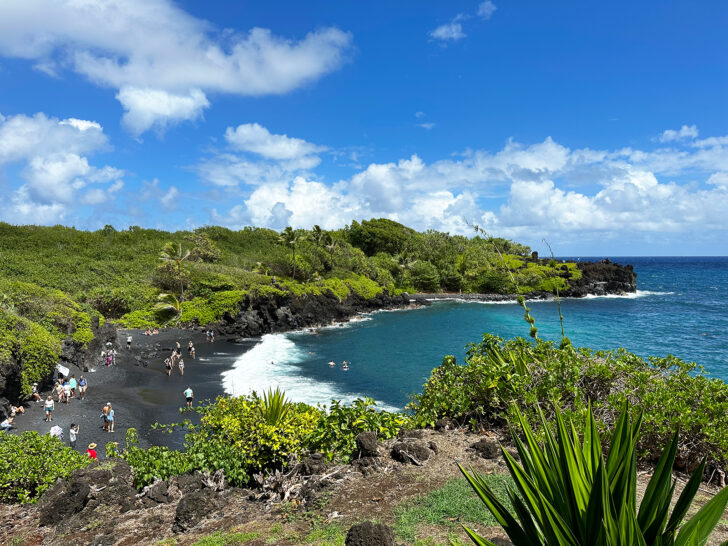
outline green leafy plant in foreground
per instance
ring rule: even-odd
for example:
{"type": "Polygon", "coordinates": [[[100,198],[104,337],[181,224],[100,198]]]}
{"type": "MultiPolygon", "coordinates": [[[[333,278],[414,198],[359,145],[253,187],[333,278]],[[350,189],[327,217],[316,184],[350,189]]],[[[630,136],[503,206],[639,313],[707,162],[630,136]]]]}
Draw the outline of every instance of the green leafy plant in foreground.
{"type": "Polygon", "coordinates": [[[266,392],[260,400],[259,410],[262,418],[267,424],[274,426],[284,421],[292,404],[286,399],[284,390],[282,392],[278,386],[275,391],[271,388],[266,392]]]}
{"type": "MultiPolygon", "coordinates": [[[[483,477],[476,472],[468,473],[459,465],[461,471],[516,546],[526,545],[591,546],[643,545],[648,546],[701,546],[705,544],[728,504],[728,488],[723,489],[689,520],[680,526],[697,491],[704,471],[705,458],[698,466],[687,483],[670,514],[670,505],[676,482],[672,478],[672,469],[678,445],[678,432],[674,434],[659,460],[638,510],[636,498],[636,446],[642,420],[641,414],[634,420],[630,419],[626,403],[615,428],[608,454],[605,461],[595,420],[590,407],[584,425],[582,443],[572,420],[568,426],[557,407],[555,412],[557,433],[553,433],[546,424],[543,414],[539,412],[547,440],[540,446],[527,419],[516,409],[518,424],[526,442],[521,440],[517,430],[511,425],[511,434],[523,464],[518,464],[511,454],[502,448],[503,456],[521,497],[511,490],[509,495],[517,520],[497,497],[483,477]]],[[[476,545],[494,545],[469,528],[464,529],[476,545]]]]}
{"type": "Polygon", "coordinates": [[[68,478],[74,470],[87,466],[92,461],[87,456],[65,446],[62,441],[48,435],[40,435],[36,432],[30,431],[20,435],[0,433],[0,502],[10,502],[29,503],[37,501],[43,492],[50,487],[60,478],[68,478]]]}

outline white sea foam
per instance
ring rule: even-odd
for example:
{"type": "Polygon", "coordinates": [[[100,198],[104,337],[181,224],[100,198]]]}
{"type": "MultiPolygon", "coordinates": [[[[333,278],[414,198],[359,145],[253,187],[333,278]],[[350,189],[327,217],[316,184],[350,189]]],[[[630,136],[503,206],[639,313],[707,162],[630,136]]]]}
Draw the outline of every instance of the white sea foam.
{"type": "Polygon", "coordinates": [[[579,299],[606,299],[613,298],[634,299],[651,296],[671,295],[675,292],[648,291],[650,290],[637,290],[636,292],[621,294],[611,294],[599,296],[597,295],[587,295],[583,298],[579,299]]]}
{"type": "MultiPolygon", "coordinates": [[[[309,355],[284,334],[268,334],[261,337],[261,342],[237,358],[232,368],[222,374],[224,392],[234,396],[249,394],[254,391],[260,394],[271,388],[280,387],[292,401],[313,404],[328,404],[334,399],[347,403],[365,395],[341,391],[337,385],[303,376],[297,364],[304,362],[309,355]]],[[[389,406],[378,401],[377,408],[398,412],[401,408],[389,406]]]]}

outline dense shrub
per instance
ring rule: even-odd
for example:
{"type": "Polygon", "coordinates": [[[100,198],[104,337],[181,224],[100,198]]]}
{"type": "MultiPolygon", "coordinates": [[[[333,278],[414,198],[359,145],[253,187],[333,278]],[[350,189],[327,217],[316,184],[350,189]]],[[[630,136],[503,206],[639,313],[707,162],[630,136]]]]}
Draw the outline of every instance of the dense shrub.
{"type": "Polygon", "coordinates": [[[61,345],[59,339],[51,334],[40,325],[30,320],[20,317],[13,313],[0,309],[0,364],[8,362],[13,358],[21,365],[20,391],[23,396],[30,396],[33,382],[40,382],[51,374],[61,354],[61,345]]]}
{"type": "Polygon", "coordinates": [[[217,292],[213,294],[208,298],[197,297],[190,301],[180,303],[181,311],[178,321],[184,324],[191,324],[206,325],[214,322],[218,320],[226,313],[234,314],[248,295],[247,291],[239,290],[217,292]]]}
{"type": "Polygon", "coordinates": [[[0,501],[27,503],[36,501],[44,491],[54,484],[58,478],[67,478],[76,469],[85,467],[91,461],[88,457],[65,446],[59,439],[46,435],[40,435],[34,432],[25,432],[20,435],[10,434],[0,434],[0,501]]]}
{"type": "Polygon", "coordinates": [[[401,429],[409,424],[409,418],[402,414],[375,410],[374,401],[370,399],[358,399],[349,407],[334,400],[328,410],[303,404],[284,402],[285,394],[278,392],[272,392],[263,397],[247,396],[232,398],[219,397],[216,402],[196,409],[202,414],[201,423],[196,426],[188,425],[184,451],[175,451],[161,446],[143,450],[136,445],[137,435],[132,428],[127,436],[127,450],[123,455],[134,469],[135,483],[138,488],[151,483],[157,478],[163,479],[195,470],[212,471],[222,469],[228,482],[237,486],[249,484],[254,474],[285,468],[292,458],[300,456],[306,452],[321,451],[331,459],[346,460],[354,450],[356,436],[362,431],[374,431],[383,439],[395,437],[401,429]]]}
{"type": "Polygon", "coordinates": [[[413,266],[410,275],[410,280],[413,286],[417,291],[424,292],[433,292],[437,291],[440,285],[440,277],[437,269],[434,265],[427,261],[417,261],[413,266]]]}
{"type": "Polygon", "coordinates": [[[388,439],[396,436],[402,428],[406,428],[409,423],[409,417],[403,414],[376,410],[374,400],[369,398],[355,400],[349,407],[335,400],[320,414],[315,428],[304,441],[309,450],[323,452],[331,459],[338,458],[347,459],[355,449],[355,439],[358,434],[365,431],[375,431],[380,439],[388,439]]]}
{"type": "Polygon", "coordinates": [[[654,461],[675,430],[682,431],[677,454],[678,465],[686,466],[706,455],[713,461],[728,463],[728,426],[725,419],[728,409],[728,383],[707,377],[702,368],[674,357],[644,359],[625,350],[593,352],[568,346],[560,349],[551,343],[538,340],[532,343],[520,338],[508,342],[486,333],[481,343],[469,345],[465,365],[458,365],[453,356],[447,356],[426,382],[422,393],[414,397],[410,405],[416,423],[421,426],[432,425],[439,417],[449,417],[476,427],[486,425],[493,427],[504,426],[512,403],[517,403],[532,420],[538,407],[551,400],[559,404],[568,418],[583,419],[590,402],[601,431],[609,430],[625,400],[644,411],[644,420],[638,445],[640,457],[654,461]]]}

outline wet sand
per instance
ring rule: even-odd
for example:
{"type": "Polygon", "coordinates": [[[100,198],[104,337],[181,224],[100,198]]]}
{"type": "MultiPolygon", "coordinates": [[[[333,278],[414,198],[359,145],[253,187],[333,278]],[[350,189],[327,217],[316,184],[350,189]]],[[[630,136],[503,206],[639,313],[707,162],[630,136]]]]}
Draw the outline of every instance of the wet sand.
{"type": "MultiPolygon", "coordinates": [[[[15,417],[15,428],[9,432],[18,434],[26,430],[34,430],[45,435],[54,424],[63,427],[65,444],[69,442],[69,427],[73,422],[80,426],[77,444],[77,451],[84,451],[90,442],[98,443],[99,456],[105,456],[105,443],[115,441],[124,446],[127,428],[134,427],[139,432],[140,446],[165,445],[174,448],[183,447],[184,431],[178,430],[170,434],[164,430],[151,430],[152,424],[179,422],[186,418],[199,423],[199,416],[194,412],[179,413],[187,404],[183,392],[189,386],[194,390],[194,403],[214,399],[223,393],[221,373],[231,368],[236,358],[254,346],[257,339],[241,344],[219,339],[212,343],[206,341],[204,330],[164,329],[158,335],[145,336],[141,330],[118,330],[116,348],[118,354],[115,365],[108,367],[99,360],[93,372],[84,372],[73,366],[69,372],[77,377],[84,374],[88,382],[86,400],[74,399],[67,404],[56,402],[52,422],[44,422],[43,403],[29,402],[25,405],[26,413],[15,417]],[[186,369],[183,377],[176,366],[171,376],[167,376],[163,361],[171,352],[179,340],[186,369]],[[115,410],[115,431],[108,434],[102,430],[101,408],[109,401],[115,410]],[[186,346],[191,339],[196,347],[196,360],[189,357],[186,346]],[[126,338],[129,333],[133,336],[132,349],[126,350],[126,338]],[[143,355],[155,350],[155,345],[159,348],[156,356],[145,359],[143,355]]],[[[49,392],[42,392],[43,400],[49,392]]]]}

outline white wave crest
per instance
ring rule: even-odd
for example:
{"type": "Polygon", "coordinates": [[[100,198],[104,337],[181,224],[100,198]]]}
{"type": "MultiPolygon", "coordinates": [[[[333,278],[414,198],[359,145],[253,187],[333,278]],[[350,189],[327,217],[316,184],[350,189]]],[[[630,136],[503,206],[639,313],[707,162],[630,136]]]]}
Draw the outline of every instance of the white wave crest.
{"type": "MultiPolygon", "coordinates": [[[[261,337],[261,342],[237,358],[232,369],[222,373],[224,391],[233,396],[247,395],[254,391],[261,394],[269,389],[278,387],[285,392],[288,398],[295,402],[302,402],[313,405],[320,404],[328,404],[335,399],[347,403],[366,395],[343,392],[337,385],[303,376],[296,365],[306,361],[308,354],[284,334],[268,334],[261,337]]],[[[377,401],[377,408],[390,411],[400,411],[401,409],[377,401]]]]}
{"type": "Polygon", "coordinates": [[[621,294],[595,295],[587,295],[580,299],[608,299],[612,298],[633,299],[641,298],[651,296],[673,295],[675,292],[668,292],[644,290],[637,290],[636,292],[621,294]]]}

